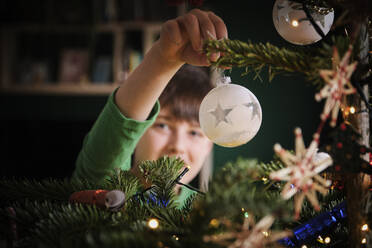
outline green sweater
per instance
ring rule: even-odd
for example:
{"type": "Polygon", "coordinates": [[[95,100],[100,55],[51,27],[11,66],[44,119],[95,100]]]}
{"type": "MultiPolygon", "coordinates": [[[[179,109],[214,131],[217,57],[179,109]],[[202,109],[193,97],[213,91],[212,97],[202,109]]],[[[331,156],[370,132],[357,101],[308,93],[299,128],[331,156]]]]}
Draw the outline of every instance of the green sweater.
{"type": "MultiPolygon", "coordinates": [[[[114,96],[115,92],[110,95],[106,104],[92,128],[86,136],[83,142],[83,146],[77,158],[75,170],[73,174],[73,178],[84,178],[94,182],[99,182],[105,179],[111,173],[113,169],[118,168],[128,171],[131,167],[131,157],[139,140],[149,126],[153,124],[160,110],[160,103],[157,101],[147,120],[143,121],[139,121],[125,117],[119,110],[114,101],[114,96]]],[[[194,192],[183,186],[180,194],[176,200],[181,208],[186,200],[194,192]]]]}

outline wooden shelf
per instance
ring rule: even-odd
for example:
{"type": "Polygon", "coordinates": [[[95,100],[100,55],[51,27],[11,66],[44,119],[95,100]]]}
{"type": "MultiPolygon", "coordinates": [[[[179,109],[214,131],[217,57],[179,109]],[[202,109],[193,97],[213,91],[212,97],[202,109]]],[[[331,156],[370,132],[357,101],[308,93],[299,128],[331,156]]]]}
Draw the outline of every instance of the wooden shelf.
{"type": "MultiPolygon", "coordinates": [[[[58,8],[58,4],[54,5],[54,1],[45,1],[45,6],[39,12],[46,15],[35,20],[39,21],[28,22],[27,18],[14,22],[10,21],[0,26],[0,93],[60,95],[109,95],[118,85],[111,82],[99,83],[75,83],[55,82],[61,78],[59,75],[64,61],[62,56],[64,51],[77,49],[89,56],[84,56],[75,51],[75,61],[82,62],[71,66],[71,55],[65,64],[79,71],[84,71],[81,76],[85,78],[107,81],[122,82],[151,47],[159,35],[163,21],[149,21],[159,19],[131,19],[132,15],[127,13],[129,18],[114,15],[107,20],[103,18],[107,13],[101,7],[109,8],[107,4],[99,0],[90,1],[87,6],[71,4],[72,8],[77,8],[76,13],[91,11],[90,19],[77,19],[73,22],[64,22],[60,20],[69,20],[58,15],[54,17],[53,13],[66,14],[58,8]],[[104,73],[104,77],[94,77],[94,72],[104,73]],[[54,81],[42,84],[32,84],[36,82],[44,82],[46,81],[54,81]],[[108,68],[110,66],[110,76],[107,76],[108,68]],[[85,60],[89,60],[89,64],[86,66],[85,60]]],[[[173,10],[177,16],[186,12],[186,5],[183,4],[173,10]]],[[[19,5],[15,4],[13,12],[22,15],[23,11],[15,11],[19,5]]],[[[137,0],[132,0],[132,9],[137,0]]],[[[70,81],[79,81],[77,76],[70,81]]],[[[35,9],[39,11],[39,7],[34,5],[35,9]]],[[[67,5],[61,4],[65,9],[67,5]]]]}
{"type": "Polygon", "coordinates": [[[112,93],[119,85],[110,83],[94,84],[88,83],[81,84],[63,83],[53,84],[29,85],[24,85],[0,86],[0,92],[9,93],[35,94],[58,95],[108,95],[112,93]]]}
{"type": "Polygon", "coordinates": [[[160,30],[162,23],[160,22],[151,22],[151,23],[143,21],[125,21],[123,22],[115,22],[92,25],[53,25],[29,24],[22,24],[12,25],[0,27],[0,29],[8,32],[11,31],[17,33],[17,32],[40,33],[66,33],[89,32],[112,32],[119,31],[123,32],[127,30],[142,30],[150,28],[155,28],[160,30]]]}

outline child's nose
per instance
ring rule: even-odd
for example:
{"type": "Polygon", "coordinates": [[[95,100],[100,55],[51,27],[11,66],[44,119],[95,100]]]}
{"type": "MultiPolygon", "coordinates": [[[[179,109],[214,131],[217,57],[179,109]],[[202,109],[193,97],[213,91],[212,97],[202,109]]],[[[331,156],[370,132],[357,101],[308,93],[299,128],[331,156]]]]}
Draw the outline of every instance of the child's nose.
{"type": "Polygon", "coordinates": [[[186,148],[186,140],[184,136],[181,132],[174,132],[172,136],[170,137],[169,142],[169,149],[171,154],[173,155],[182,154],[185,152],[186,148]]]}

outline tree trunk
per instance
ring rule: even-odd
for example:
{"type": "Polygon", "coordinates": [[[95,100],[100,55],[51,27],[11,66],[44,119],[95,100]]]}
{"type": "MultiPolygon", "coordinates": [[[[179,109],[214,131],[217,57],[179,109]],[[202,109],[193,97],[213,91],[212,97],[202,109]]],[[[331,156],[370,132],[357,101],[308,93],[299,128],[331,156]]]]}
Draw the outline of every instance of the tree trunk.
{"type": "MultiPolygon", "coordinates": [[[[367,209],[365,209],[370,181],[368,175],[362,173],[354,174],[349,173],[345,178],[347,210],[349,233],[349,247],[356,248],[356,247],[361,247],[362,240],[364,237],[360,227],[365,223],[365,218],[367,209]]],[[[352,125],[361,135],[359,142],[362,145],[369,147],[369,135],[370,130],[369,115],[366,104],[362,100],[359,94],[354,94],[348,100],[348,106],[354,106],[357,114],[351,115],[349,121],[352,125]],[[358,112],[363,111],[365,112],[358,112]]],[[[359,34],[360,53],[358,57],[360,67],[363,64],[368,64],[368,56],[369,48],[367,22],[368,24],[368,20],[358,27],[360,33],[359,34]]],[[[369,99],[368,85],[363,86],[363,91],[367,99],[369,99]]],[[[367,161],[369,160],[368,154],[362,157],[367,161]]]]}

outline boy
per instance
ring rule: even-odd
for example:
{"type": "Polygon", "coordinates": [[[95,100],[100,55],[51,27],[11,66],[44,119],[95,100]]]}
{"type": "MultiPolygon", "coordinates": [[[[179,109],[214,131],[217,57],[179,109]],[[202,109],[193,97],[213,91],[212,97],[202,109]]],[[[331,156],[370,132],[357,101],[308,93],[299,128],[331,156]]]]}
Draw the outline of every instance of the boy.
{"type": "MultiPolygon", "coordinates": [[[[197,66],[209,66],[208,60],[205,55],[201,53],[203,40],[213,37],[219,39],[228,37],[225,24],[219,17],[212,13],[195,9],[185,15],[168,21],[163,24],[160,37],[145,56],[141,64],[131,73],[127,79],[110,97],[104,109],[84,141],[83,147],[77,159],[77,167],[73,176],[99,182],[115,168],[120,168],[128,170],[132,167],[135,174],[138,164],[144,160],[155,160],[165,155],[181,157],[191,169],[182,179],[182,183],[189,183],[199,172],[204,161],[212,149],[212,144],[201,131],[196,114],[202,98],[210,90],[209,79],[196,80],[202,75],[196,71],[182,72],[187,66],[182,67],[185,63],[197,66]],[[197,100],[180,100],[182,108],[176,107],[175,101],[178,96],[172,93],[176,87],[178,83],[183,96],[188,95],[197,100]],[[193,109],[193,115],[182,114],[177,116],[179,112],[187,112],[186,109],[193,109]],[[185,106],[194,101],[194,106],[189,108],[185,106]],[[185,80],[181,80],[182,74],[188,76],[185,80]],[[160,111],[158,97],[163,106],[160,111]],[[188,88],[188,84],[197,86],[188,88]],[[131,159],[134,152],[133,165],[131,159]],[[165,90],[169,82],[169,88],[165,90]],[[187,89],[191,93],[186,94],[187,89]],[[164,95],[160,96],[164,90],[164,95]]],[[[188,189],[183,189],[179,198],[180,204],[190,193],[188,189]]],[[[218,55],[214,55],[212,59],[217,59],[218,55]]]]}

